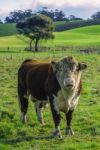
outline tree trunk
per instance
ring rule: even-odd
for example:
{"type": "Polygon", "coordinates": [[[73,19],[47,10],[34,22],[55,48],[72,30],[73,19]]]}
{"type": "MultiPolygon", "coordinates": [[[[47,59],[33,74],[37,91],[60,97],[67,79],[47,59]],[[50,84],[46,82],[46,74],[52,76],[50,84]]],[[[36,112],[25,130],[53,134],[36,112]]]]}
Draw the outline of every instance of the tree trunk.
{"type": "Polygon", "coordinates": [[[32,40],[31,39],[29,44],[30,46],[30,51],[32,51],[32,40]]]}
{"type": "Polygon", "coordinates": [[[35,52],[39,51],[38,50],[38,45],[39,39],[36,39],[35,44],[35,52]]]}

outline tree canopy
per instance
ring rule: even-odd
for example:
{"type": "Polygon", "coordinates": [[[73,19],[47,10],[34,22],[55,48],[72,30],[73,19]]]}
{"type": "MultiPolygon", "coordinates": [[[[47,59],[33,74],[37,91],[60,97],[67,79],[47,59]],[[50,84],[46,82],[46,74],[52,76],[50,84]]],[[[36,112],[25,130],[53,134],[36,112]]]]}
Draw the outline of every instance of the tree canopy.
{"type": "Polygon", "coordinates": [[[3,23],[1,19],[0,20],[0,24],[2,24],[3,23]]]}
{"type": "Polygon", "coordinates": [[[54,30],[53,21],[51,20],[52,19],[44,15],[38,14],[37,15],[33,15],[32,17],[26,19],[26,20],[18,22],[16,26],[18,30],[19,35],[20,34],[23,34],[29,38],[30,40],[30,51],[32,48],[32,41],[34,41],[35,47],[35,51],[38,51],[38,44],[40,40],[45,39],[45,40],[54,38],[53,31],[54,30]]]}
{"type": "Polygon", "coordinates": [[[90,17],[93,19],[100,19],[100,12],[97,12],[95,13],[90,17]]]}
{"type": "Polygon", "coordinates": [[[79,19],[78,20],[82,18],[78,18],[73,15],[68,16],[66,15],[65,14],[62,10],[56,9],[52,10],[54,9],[48,9],[47,7],[43,7],[41,10],[34,12],[30,9],[24,10],[26,11],[20,10],[15,10],[11,12],[10,12],[8,16],[6,16],[5,21],[5,23],[17,23],[21,20],[25,20],[23,19],[30,17],[35,14],[37,13],[42,14],[49,17],[54,21],[70,21],[71,18],[71,20],[75,20],[79,19]]]}
{"type": "Polygon", "coordinates": [[[49,17],[54,21],[61,21],[68,20],[63,11],[57,9],[53,10],[49,10],[47,7],[43,7],[42,10],[38,11],[39,13],[45,15],[49,17]]]}
{"type": "Polygon", "coordinates": [[[29,9],[24,11],[20,10],[16,10],[12,12],[9,13],[9,17],[8,15],[5,19],[6,24],[7,23],[16,23],[20,21],[21,20],[23,20],[28,17],[31,17],[33,14],[31,9],[29,9]]]}

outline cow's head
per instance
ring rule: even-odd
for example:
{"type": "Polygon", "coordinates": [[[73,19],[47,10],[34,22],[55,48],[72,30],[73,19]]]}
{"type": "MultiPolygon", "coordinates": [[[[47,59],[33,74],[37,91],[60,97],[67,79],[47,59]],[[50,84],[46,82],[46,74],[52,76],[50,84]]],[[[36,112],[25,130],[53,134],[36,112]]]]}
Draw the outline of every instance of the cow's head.
{"type": "Polygon", "coordinates": [[[78,79],[78,77],[81,71],[85,69],[87,67],[86,64],[82,63],[80,63],[76,60],[74,59],[76,58],[70,57],[65,57],[63,58],[57,62],[51,62],[53,67],[53,70],[56,74],[57,79],[61,87],[69,88],[73,89],[75,86],[78,79]]]}

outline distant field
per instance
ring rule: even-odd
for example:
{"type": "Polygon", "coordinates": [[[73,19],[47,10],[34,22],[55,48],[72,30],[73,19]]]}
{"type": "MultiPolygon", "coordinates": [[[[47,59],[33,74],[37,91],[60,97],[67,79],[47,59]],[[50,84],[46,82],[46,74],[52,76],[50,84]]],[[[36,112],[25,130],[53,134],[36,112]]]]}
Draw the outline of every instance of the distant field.
{"type": "Polygon", "coordinates": [[[55,43],[63,45],[76,46],[100,46],[100,25],[97,25],[93,26],[83,27],[79,28],[70,30],[62,32],[56,32],[55,34],[56,38],[55,39],[55,43]]]}
{"type": "Polygon", "coordinates": [[[83,27],[79,28],[70,30],[67,32],[80,33],[82,34],[83,32],[83,34],[94,35],[100,35],[100,25],[94,25],[92,26],[83,27]]]}
{"type": "Polygon", "coordinates": [[[16,25],[13,23],[10,23],[6,24],[0,24],[0,37],[5,36],[15,35],[16,31],[16,25]]]}
{"type": "MultiPolygon", "coordinates": [[[[47,41],[43,42],[39,42],[41,43],[38,45],[50,46],[54,47],[55,46],[74,46],[91,47],[99,47],[100,45],[100,25],[94,25],[96,26],[91,26],[79,28],[66,31],[62,32],[57,32],[53,33],[55,34],[55,38],[56,39],[47,41]]],[[[14,35],[12,36],[8,36],[0,37],[0,47],[6,47],[10,46],[17,47],[15,46],[23,47],[27,46],[27,43],[22,40],[21,40],[14,35]]]]}
{"type": "Polygon", "coordinates": [[[22,40],[20,40],[17,36],[13,35],[14,36],[6,36],[0,37],[0,47],[11,47],[9,46],[18,47],[25,47],[26,43],[22,40]]]}
{"type": "Polygon", "coordinates": [[[54,24],[55,27],[59,25],[63,25],[66,24],[66,21],[55,21],[54,24]]]}

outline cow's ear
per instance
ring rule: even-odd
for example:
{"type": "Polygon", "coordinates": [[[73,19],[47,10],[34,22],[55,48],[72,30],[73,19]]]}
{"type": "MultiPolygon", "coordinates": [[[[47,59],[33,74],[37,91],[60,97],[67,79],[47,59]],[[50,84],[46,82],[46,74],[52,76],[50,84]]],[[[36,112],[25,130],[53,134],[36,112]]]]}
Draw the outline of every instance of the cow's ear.
{"type": "Polygon", "coordinates": [[[57,63],[55,61],[51,61],[51,64],[53,68],[53,71],[56,72],[57,68],[57,63]]]}
{"type": "Polygon", "coordinates": [[[87,65],[84,63],[79,63],[78,68],[78,70],[83,70],[87,68],[87,65]]]}
{"type": "Polygon", "coordinates": [[[51,61],[51,64],[54,65],[57,63],[55,61],[51,61]]]}

